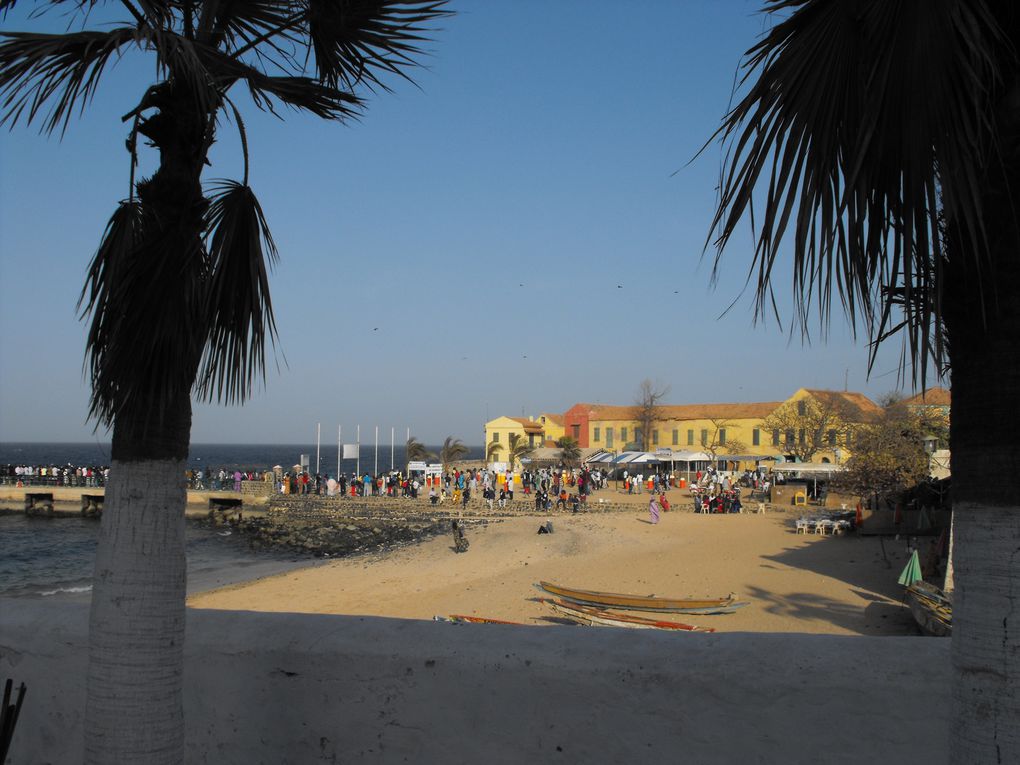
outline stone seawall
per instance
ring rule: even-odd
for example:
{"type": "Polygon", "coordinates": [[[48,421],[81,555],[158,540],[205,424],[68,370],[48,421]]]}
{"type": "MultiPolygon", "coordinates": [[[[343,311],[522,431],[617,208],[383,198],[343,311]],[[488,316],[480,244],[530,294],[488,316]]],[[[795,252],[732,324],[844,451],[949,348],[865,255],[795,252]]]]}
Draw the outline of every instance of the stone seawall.
{"type": "MultiPolygon", "coordinates": [[[[307,521],[334,519],[365,518],[389,519],[395,521],[410,518],[497,518],[504,517],[564,515],[573,514],[570,505],[564,509],[536,510],[533,500],[516,500],[503,508],[496,506],[490,510],[484,501],[472,499],[465,508],[450,501],[433,506],[427,499],[412,499],[389,497],[353,498],[347,497],[327,497],[312,495],[275,495],[269,500],[268,517],[282,520],[307,521]]],[[[634,503],[607,501],[590,497],[588,503],[580,508],[579,513],[637,512],[645,508],[634,503]]]]}

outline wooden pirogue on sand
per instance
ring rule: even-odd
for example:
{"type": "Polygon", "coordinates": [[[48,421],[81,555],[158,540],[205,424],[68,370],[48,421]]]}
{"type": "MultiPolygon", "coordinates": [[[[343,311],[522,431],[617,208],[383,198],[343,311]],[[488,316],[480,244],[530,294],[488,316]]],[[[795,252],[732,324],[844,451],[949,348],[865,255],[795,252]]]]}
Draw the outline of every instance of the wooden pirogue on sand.
{"type": "Polygon", "coordinates": [[[652,629],[693,632],[715,632],[713,628],[705,628],[671,621],[659,620],[619,613],[613,613],[604,609],[567,603],[556,599],[540,598],[540,600],[558,614],[578,623],[591,626],[596,625],[643,629],[652,629]]]}
{"type": "Polygon", "coordinates": [[[570,588],[543,581],[535,586],[541,590],[570,603],[601,608],[708,615],[731,613],[748,604],[747,602],[736,602],[732,596],[726,598],[698,600],[669,598],[591,591],[570,588]]]}
{"type": "Polygon", "coordinates": [[[906,598],[913,616],[919,627],[924,634],[937,637],[951,637],[952,631],[952,602],[941,589],[922,581],[917,581],[906,588],[906,598]]]}

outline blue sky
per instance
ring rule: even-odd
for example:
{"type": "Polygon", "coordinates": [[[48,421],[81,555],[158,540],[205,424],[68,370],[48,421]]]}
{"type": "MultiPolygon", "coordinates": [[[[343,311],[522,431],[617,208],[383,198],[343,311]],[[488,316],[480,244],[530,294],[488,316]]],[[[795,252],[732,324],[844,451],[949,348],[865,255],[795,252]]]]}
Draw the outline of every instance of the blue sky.
{"type": "MultiPolygon", "coordinates": [[[[252,186],[262,202],[282,257],[271,281],[281,344],[266,383],[244,407],[195,406],[193,442],[306,442],[321,421],[324,432],[406,429],[429,443],[450,435],[480,444],[485,417],[563,411],[578,401],[629,404],[644,377],[672,387],[668,403],[780,400],[802,386],[859,390],[876,397],[896,387],[899,345],[882,350],[870,380],[866,378],[867,346],[853,338],[837,316],[827,341],[806,346],[772,322],[754,325],[750,294],[742,294],[751,249],[747,236],[731,242],[718,285],[710,286],[711,256],[701,257],[715,199],[720,152],[714,144],[689,164],[725,114],[741,55],[766,28],[757,2],[618,2],[461,0],[437,30],[415,86],[393,79],[393,92],[371,94],[364,117],[345,125],[283,111],[284,121],[258,112],[241,97],[250,141],[252,186]]],[[[94,102],[61,140],[21,126],[0,135],[0,440],[92,440],[82,368],[85,328],[74,312],[88,262],[116,202],[127,195],[128,165],[121,115],[132,109],[154,74],[149,59],[132,55],[112,69],[94,102]]],[[[233,125],[223,124],[206,178],[240,177],[240,153],[233,125]]],[[[20,13],[5,18],[3,29],[41,28],[20,13]]],[[[790,275],[781,273],[776,283],[782,304],[788,304],[790,275]]]]}

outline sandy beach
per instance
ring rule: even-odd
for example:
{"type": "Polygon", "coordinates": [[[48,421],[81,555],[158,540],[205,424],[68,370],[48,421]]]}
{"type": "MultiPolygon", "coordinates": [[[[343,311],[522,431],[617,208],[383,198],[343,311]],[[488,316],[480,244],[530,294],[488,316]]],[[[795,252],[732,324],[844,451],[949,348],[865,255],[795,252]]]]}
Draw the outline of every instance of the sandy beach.
{"type": "MultiPolygon", "coordinates": [[[[902,606],[897,577],[907,558],[904,541],[885,540],[886,563],[879,537],[795,535],[790,514],[708,516],[676,511],[663,514],[659,525],[651,525],[643,508],[648,496],[623,497],[634,502],[634,513],[550,515],[555,532],[549,536],[536,533],[546,516],[495,519],[468,529],[469,551],[455,554],[450,535],[386,553],[351,558],[199,594],[188,599],[194,608],[359,615],[430,619],[435,615],[465,614],[539,625],[563,623],[538,601],[534,583],[543,580],[580,588],[690,598],[721,597],[731,593],[751,604],[732,615],[689,617],[680,620],[725,631],[784,632],[855,635],[916,635],[910,612],[902,606]]],[[[610,490],[602,495],[617,501],[622,497],[610,490]]]]}

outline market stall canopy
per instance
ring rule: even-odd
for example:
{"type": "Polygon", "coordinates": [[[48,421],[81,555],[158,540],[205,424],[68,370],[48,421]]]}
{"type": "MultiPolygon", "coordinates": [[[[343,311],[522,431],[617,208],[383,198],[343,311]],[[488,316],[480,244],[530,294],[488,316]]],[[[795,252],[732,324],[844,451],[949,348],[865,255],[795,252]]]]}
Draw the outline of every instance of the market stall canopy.
{"type": "Polygon", "coordinates": [[[614,460],[616,456],[615,454],[603,451],[599,451],[584,460],[587,463],[610,463],[614,460]]]}
{"type": "Polygon", "coordinates": [[[661,461],[659,457],[652,453],[632,451],[627,451],[618,455],[612,460],[611,464],[615,466],[634,464],[642,464],[657,463],[661,461]]]}

